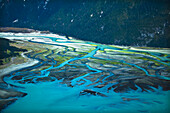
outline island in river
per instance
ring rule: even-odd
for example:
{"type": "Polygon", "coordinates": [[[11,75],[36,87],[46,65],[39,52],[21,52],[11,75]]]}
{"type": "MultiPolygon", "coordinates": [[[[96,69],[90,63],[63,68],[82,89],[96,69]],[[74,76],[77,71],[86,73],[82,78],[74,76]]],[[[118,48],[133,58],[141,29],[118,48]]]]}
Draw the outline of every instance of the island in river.
{"type": "Polygon", "coordinates": [[[22,32],[17,30],[17,32],[11,31],[12,27],[9,32],[8,30],[0,32],[0,37],[10,40],[9,45],[11,47],[17,48],[22,51],[18,51],[19,56],[12,56],[8,63],[0,69],[1,78],[0,85],[0,99],[1,111],[5,113],[14,112],[77,112],[125,112],[127,111],[136,113],[137,112],[168,112],[169,110],[168,105],[170,104],[168,100],[170,87],[169,88],[170,80],[170,48],[131,47],[112,45],[106,45],[87,41],[77,40],[71,37],[62,36],[55,34],[33,30],[30,32],[22,32]]]}

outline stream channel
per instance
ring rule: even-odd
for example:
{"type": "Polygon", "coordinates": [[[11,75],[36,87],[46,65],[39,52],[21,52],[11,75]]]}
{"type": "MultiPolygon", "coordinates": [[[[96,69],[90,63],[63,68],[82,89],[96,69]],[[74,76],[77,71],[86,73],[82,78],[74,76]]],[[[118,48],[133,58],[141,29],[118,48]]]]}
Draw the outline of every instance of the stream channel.
{"type": "MultiPolygon", "coordinates": [[[[106,90],[114,84],[117,84],[117,82],[108,84],[104,87],[100,89],[101,88],[95,88],[92,86],[87,86],[94,82],[85,78],[90,75],[104,72],[101,69],[94,68],[87,64],[75,64],[69,63],[75,61],[84,59],[91,58],[102,60],[112,61],[115,60],[122,63],[132,66],[144,72],[147,76],[154,77],[158,77],[159,79],[170,80],[170,78],[166,76],[162,76],[158,74],[156,75],[151,74],[144,68],[130,62],[130,63],[121,59],[120,60],[109,58],[104,58],[96,57],[95,55],[99,50],[103,50],[108,49],[112,50],[125,51],[118,48],[106,45],[89,42],[82,41],[77,44],[85,44],[96,45],[94,50],[85,55],[81,57],[75,57],[63,62],[59,66],[54,66],[58,63],[54,59],[49,57],[50,56],[55,54],[54,50],[44,58],[48,59],[45,62],[40,59],[36,58],[36,56],[44,53],[38,53],[33,56],[26,55],[30,58],[39,60],[39,63],[33,66],[11,72],[9,76],[4,77],[5,82],[10,85],[16,86],[15,89],[19,91],[27,93],[26,97],[19,97],[17,101],[6,108],[1,112],[6,113],[66,113],[92,113],[114,113],[112,112],[119,113],[124,113],[128,111],[130,113],[135,113],[139,112],[143,113],[168,112],[168,107],[169,103],[168,99],[169,95],[169,91],[163,91],[162,87],[154,88],[153,87],[154,91],[142,92],[141,89],[137,85],[138,90],[132,90],[127,92],[119,93],[115,92],[111,89],[108,93],[106,90]],[[51,70],[55,70],[60,69],[66,65],[73,66],[77,65],[86,67],[86,68],[91,71],[81,76],[76,77],[70,81],[73,87],[69,87],[65,84],[61,84],[63,81],[63,79],[58,80],[55,77],[53,81],[45,82],[36,82],[37,78],[48,77],[51,70]],[[86,89],[90,89],[103,94],[107,95],[107,97],[98,96],[90,95],[84,95],[80,96],[80,92],[86,89]],[[39,76],[35,75],[33,71],[28,71],[30,70],[35,69],[40,67],[45,64],[50,64],[51,66],[46,69],[42,69],[39,76]],[[29,77],[31,78],[32,76],[37,76],[31,80],[35,83],[28,83],[22,84],[17,81],[23,81],[29,77]],[[28,75],[19,80],[13,80],[12,78],[15,76],[19,76],[22,75],[28,75]],[[121,98],[135,98],[130,101],[126,101],[121,98]],[[78,81],[81,82],[82,79],[84,81],[82,85],[77,85],[78,81]],[[21,71],[26,69],[27,71],[21,71]]],[[[57,38],[48,36],[42,36],[34,35],[33,38],[40,38],[44,39],[48,38],[52,41],[47,43],[45,42],[40,42],[31,40],[27,40],[30,42],[55,46],[65,47],[66,53],[69,46],[66,45],[69,43],[74,43],[75,45],[78,43],[71,40],[62,39],[59,41],[55,41],[61,38],[57,38]]],[[[103,83],[107,81],[104,81],[115,74],[110,72],[110,75],[106,76],[101,76],[96,79],[95,82],[99,81],[100,78],[103,77],[103,83]]],[[[149,52],[145,51],[155,57],[159,57],[161,56],[153,52],[149,52]]],[[[163,57],[162,56],[162,60],[157,60],[157,62],[164,64],[169,66],[170,64],[162,61],[163,57]]],[[[130,49],[125,52],[134,52],[138,53],[138,50],[132,50],[130,49]]],[[[30,37],[31,36],[20,35],[25,38],[30,37]]],[[[10,39],[11,35],[4,35],[10,39]]],[[[95,85],[101,85],[100,81],[95,85]]],[[[46,51],[49,51],[48,47],[46,51]]]]}

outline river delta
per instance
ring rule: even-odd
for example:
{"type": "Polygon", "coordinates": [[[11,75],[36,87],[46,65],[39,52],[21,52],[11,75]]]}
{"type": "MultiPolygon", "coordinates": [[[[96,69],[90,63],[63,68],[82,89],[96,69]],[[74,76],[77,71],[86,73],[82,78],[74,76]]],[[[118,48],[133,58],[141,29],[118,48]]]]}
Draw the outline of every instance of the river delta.
{"type": "Polygon", "coordinates": [[[110,45],[106,45],[87,41],[77,40],[71,37],[60,36],[52,33],[47,34],[38,32],[28,33],[5,33],[1,32],[0,37],[6,38],[14,41],[9,45],[19,48],[26,49],[27,51],[20,54],[26,60],[22,63],[13,65],[5,68],[6,73],[2,75],[2,68],[1,71],[1,89],[0,102],[3,107],[1,109],[3,113],[13,113],[17,112],[26,113],[39,112],[43,113],[50,112],[93,112],[97,113],[120,112],[124,112],[128,111],[134,113],[139,112],[143,113],[168,112],[169,99],[170,69],[170,49],[166,48],[137,47],[110,45]]]}

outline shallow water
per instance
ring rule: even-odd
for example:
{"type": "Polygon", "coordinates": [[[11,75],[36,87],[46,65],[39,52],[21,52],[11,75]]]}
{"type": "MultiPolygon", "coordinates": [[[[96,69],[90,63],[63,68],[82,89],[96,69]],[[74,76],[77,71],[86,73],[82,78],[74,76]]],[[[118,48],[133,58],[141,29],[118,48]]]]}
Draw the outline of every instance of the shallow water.
{"type": "MultiPolygon", "coordinates": [[[[102,113],[113,112],[117,113],[126,112],[137,113],[135,112],[147,113],[164,112],[164,113],[168,112],[169,108],[168,109],[169,101],[169,97],[170,91],[163,91],[161,86],[157,88],[151,87],[154,91],[142,92],[142,89],[138,86],[136,86],[138,89],[134,91],[134,90],[129,91],[125,93],[117,93],[111,90],[107,93],[107,89],[113,85],[110,83],[101,89],[90,86],[86,86],[93,82],[85,78],[91,74],[99,73],[103,71],[93,68],[86,64],[82,64],[84,66],[88,69],[94,71],[78,77],[71,80],[71,85],[75,87],[69,87],[65,84],[61,84],[63,79],[59,80],[55,79],[55,81],[45,82],[38,82],[34,84],[32,83],[21,84],[11,78],[15,76],[26,75],[26,77],[23,77],[21,81],[22,81],[28,77],[37,76],[34,80],[35,82],[38,77],[47,77],[52,69],[58,69],[66,65],[71,65],[69,66],[77,65],[81,65],[79,64],[69,64],[71,62],[87,58],[95,58],[94,56],[98,50],[102,50],[107,49],[139,53],[135,50],[125,50],[105,45],[88,42],[78,42],[81,44],[94,44],[96,48],[83,57],[78,57],[72,58],[62,63],[56,67],[53,66],[57,63],[54,59],[49,59],[46,55],[46,59],[51,60],[50,65],[52,66],[39,72],[41,72],[40,76],[34,75],[34,72],[29,70],[40,67],[47,62],[41,62],[43,63],[32,67],[28,67],[28,71],[22,71],[22,69],[18,71],[11,73],[11,77],[5,77],[4,79],[6,83],[14,85],[23,87],[21,88],[16,88],[17,90],[25,92],[28,94],[27,96],[20,98],[14,103],[3,110],[3,113],[30,113],[37,112],[35,113],[60,112],[69,112],[67,113],[74,112],[72,113],[79,112],[77,113],[84,112],[96,112],[102,113]],[[108,96],[108,97],[95,96],[90,94],[86,95],[80,96],[80,92],[85,89],[92,89],[108,96]],[[76,85],[80,79],[86,82],[82,85],[76,85]]],[[[156,77],[161,79],[170,80],[170,78],[165,76],[157,75],[150,75],[146,69],[135,64],[122,60],[113,59],[105,58],[105,60],[115,60],[120,62],[134,67],[144,72],[147,76],[156,77]]],[[[64,44],[60,46],[68,47],[65,43],[75,43],[74,41],[70,41],[62,39],[64,41],[56,41],[54,37],[51,37],[53,41],[47,44],[58,45],[58,44],[52,42],[64,44]]],[[[170,59],[161,56],[154,53],[148,52],[155,57],[159,57],[159,59],[168,60],[170,59]]],[[[104,77],[103,82],[104,83],[106,79],[115,75],[111,72],[109,76],[104,77]]],[[[166,65],[169,65],[169,63],[164,62],[161,60],[156,60],[159,62],[166,65]]],[[[50,38],[50,36],[35,36],[33,37],[50,38]]],[[[23,35],[19,37],[31,37],[23,35]]],[[[46,44],[43,42],[35,42],[40,43],[46,44]]],[[[99,78],[94,82],[96,82],[101,78],[99,78]]],[[[55,53],[52,52],[49,56],[55,53]]],[[[101,57],[97,59],[102,59],[101,57]]],[[[8,35],[5,36],[8,37],[8,35]]]]}
{"type": "Polygon", "coordinates": [[[28,95],[20,99],[6,109],[5,108],[4,113],[30,113],[37,112],[35,113],[57,112],[69,112],[67,113],[74,112],[72,113],[77,112],[77,113],[82,112],[100,112],[98,113],[107,112],[128,112],[126,111],[134,113],[140,112],[149,113],[162,112],[167,113],[169,108],[168,103],[168,96],[170,92],[164,92],[160,89],[155,92],[147,93],[142,93],[137,91],[126,93],[117,93],[113,92],[107,93],[108,97],[90,96],[79,96],[78,92],[79,92],[84,88],[82,87],[76,87],[70,88],[60,84],[59,81],[54,81],[56,82],[51,82],[34,84],[30,84],[24,85],[24,91],[28,93],[28,95]],[[122,99],[123,97],[130,98],[135,98],[140,100],[124,101],[122,99]]]}

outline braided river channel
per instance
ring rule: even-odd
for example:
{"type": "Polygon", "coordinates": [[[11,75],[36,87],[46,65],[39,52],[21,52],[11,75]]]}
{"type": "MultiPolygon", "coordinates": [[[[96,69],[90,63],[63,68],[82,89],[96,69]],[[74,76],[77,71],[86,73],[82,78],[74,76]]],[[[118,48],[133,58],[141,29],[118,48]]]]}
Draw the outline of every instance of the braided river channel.
{"type": "Polygon", "coordinates": [[[169,109],[169,103],[170,91],[169,93],[170,85],[170,49],[163,48],[135,47],[131,47],[99,44],[97,43],[79,40],[69,37],[61,36],[54,34],[26,33],[0,33],[0,37],[6,38],[14,41],[12,45],[29,50],[26,52],[22,53],[25,57],[35,63],[32,65],[24,66],[5,75],[3,79],[7,85],[6,89],[12,88],[18,91],[26,93],[27,95],[23,97],[16,97],[17,100],[1,111],[3,113],[77,113],[152,113],[156,113],[160,112],[164,113],[168,113],[169,109]]]}

